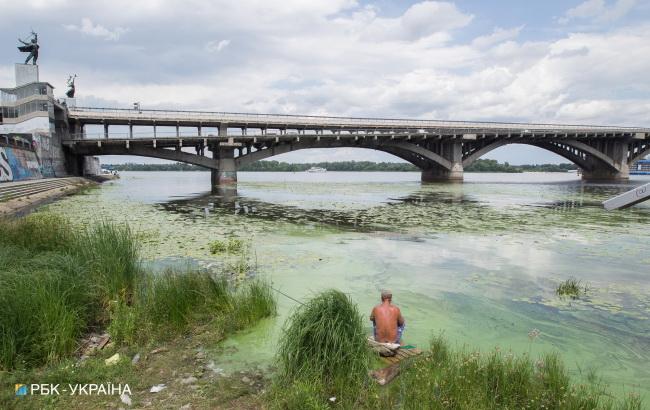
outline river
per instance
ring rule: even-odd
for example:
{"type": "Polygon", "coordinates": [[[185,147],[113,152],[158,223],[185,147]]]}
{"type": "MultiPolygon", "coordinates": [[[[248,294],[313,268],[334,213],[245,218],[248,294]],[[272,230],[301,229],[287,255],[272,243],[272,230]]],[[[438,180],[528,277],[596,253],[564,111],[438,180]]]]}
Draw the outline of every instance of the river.
{"type": "MultiPolygon", "coordinates": [[[[234,236],[250,241],[256,273],[271,280],[275,288],[301,301],[318,291],[332,286],[348,293],[366,315],[379,300],[380,289],[390,288],[407,321],[405,342],[426,346],[432,335],[442,333],[454,344],[487,351],[496,348],[535,355],[548,351],[559,351],[576,378],[593,367],[615,391],[635,390],[650,394],[650,205],[613,212],[603,211],[601,201],[650,179],[636,176],[626,184],[584,184],[571,173],[465,174],[466,183],[421,185],[418,173],[240,173],[237,194],[220,197],[209,195],[209,172],[123,172],[122,178],[82,195],[68,197],[46,208],[87,224],[103,219],[129,223],[143,241],[143,255],[153,267],[184,264],[212,269],[224,262],[208,252],[209,241],[234,236]],[[558,283],[573,276],[590,287],[586,297],[579,300],[562,299],[554,294],[558,283]],[[540,336],[531,340],[529,331],[539,329],[540,336]]],[[[252,366],[266,367],[271,363],[283,322],[297,302],[278,294],[279,315],[222,343],[212,353],[217,366],[230,371],[252,366]]]]}

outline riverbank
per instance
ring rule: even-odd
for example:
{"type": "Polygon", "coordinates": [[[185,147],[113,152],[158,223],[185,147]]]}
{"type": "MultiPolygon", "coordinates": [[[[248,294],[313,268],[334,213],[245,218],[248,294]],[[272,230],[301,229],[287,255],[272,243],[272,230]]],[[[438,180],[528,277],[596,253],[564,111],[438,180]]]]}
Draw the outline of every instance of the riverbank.
{"type": "MultiPolygon", "coordinates": [[[[183,349],[185,341],[198,348],[202,339],[206,344],[217,343],[228,335],[251,326],[263,318],[275,315],[276,304],[267,284],[259,279],[234,277],[225,271],[218,274],[197,269],[150,271],[142,265],[139,251],[140,243],[128,226],[100,222],[84,227],[47,213],[38,213],[19,219],[0,221],[0,367],[1,379],[29,385],[33,383],[134,383],[135,388],[141,387],[137,372],[129,366],[141,360],[149,366],[149,355],[183,349]],[[88,340],[96,343],[95,348],[88,348],[88,340]]],[[[22,397],[5,388],[0,395],[0,408],[19,406],[38,409],[44,405],[60,408],[66,397],[22,397]]],[[[167,367],[151,375],[160,384],[171,383],[182,367],[177,358],[167,361],[167,367]]],[[[95,399],[70,398],[87,406],[95,399]]],[[[239,257],[246,259],[243,248],[239,257]]]]}
{"type": "Polygon", "coordinates": [[[93,181],[89,179],[80,177],[68,177],[66,178],[52,178],[14,182],[4,182],[0,184],[0,217],[10,216],[25,213],[39,206],[63,197],[97,185],[100,181],[93,181]]]}

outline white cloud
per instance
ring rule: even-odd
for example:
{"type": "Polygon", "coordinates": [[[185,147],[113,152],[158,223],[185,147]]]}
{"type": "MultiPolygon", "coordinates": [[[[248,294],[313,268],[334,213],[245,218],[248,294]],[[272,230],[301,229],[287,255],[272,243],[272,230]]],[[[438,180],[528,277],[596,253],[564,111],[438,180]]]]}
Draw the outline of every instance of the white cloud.
{"type": "Polygon", "coordinates": [[[557,20],[563,25],[573,20],[580,19],[591,19],[599,23],[615,21],[623,17],[631,11],[637,4],[639,0],[617,0],[611,6],[607,6],[604,0],[587,0],[577,6],[568,10],[564,15],[557,20]]]}
{"type": "MultiPolygon", "coordinates": [[[[79,53],[41,60],[41,77],[51,81],[63,93],[68,72],[79,73],[78,99],[80,104],[128,106],[138,100],[147,108],[195,109],[234,111],[473,120],[509,120],[543,122],[585,122],[627,125],[648,125],[650,90],[647,75],[650,70],[650,23],[599,24],[585,33],[570,24],[544,38],[536,28],[535,41],[528,40],[527,26],[496,28],[475,36],[472,13],[448,2],[420,2],[388,17],[380,9],[344,0],[291,1],[276,3],[253,0],[200,2],[191,0],[189,5],[155,0],[133,3],[138,12],[126,8],[124,0],[114,0],[113,6],[126,9],[120,14],[97,5],[94,11],[82,1],[60,11],[67,18],[87,18],[89,30],[107,38],[94,22],[100,20],[107,27],[139,27],[118,43],[101,43],[96,59],[85,58],[79,53]],[[225,48],[229,58],[222,57],[225,48]]],[[[621,13],[627,3],[594,3],[572,14],[573,18],[599,19],[621,13]]],[[[70,43],[69,35],[57,45],[64,55],[70,43]]],[[[57,47],[51,28],[46,47],[57,47]]]]}
{"type": "Polygon", "coordinates": [[[85,17],[81,19],[81,25],[79,26],[73,24],[69,24],[62,26],[69,31],[77,31],[90,36],[101,37],[107,40],[117,41],[124,34],[130,30],[120,27],[116,27],[115,29],[111,30],[99,24],[93,24],[91,18],[85,17]]]}
{"type": "Polygon", "coordinates": [[[210,41],[206,43],[205,47],[208,52],[219,52],[226,48],[230,43],[230,40],[225,39],[227,40],[214,41],[210,41]]]}
{"type": "Polygon", "coordinates": [[[521,31],[524,27],[522,24],[521,26],[509,29],[504,29],[497,27],[491,34],[480,36],[476,38],[472,41],[472,45],[479,48],[483,48],[487,47],[510,40],[516,39],[521,31]]]}

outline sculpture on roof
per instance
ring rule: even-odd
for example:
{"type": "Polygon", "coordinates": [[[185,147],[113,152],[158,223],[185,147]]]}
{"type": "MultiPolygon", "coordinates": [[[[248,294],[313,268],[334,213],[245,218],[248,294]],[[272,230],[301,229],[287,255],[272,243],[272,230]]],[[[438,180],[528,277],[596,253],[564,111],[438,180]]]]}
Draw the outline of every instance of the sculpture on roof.
{"type": "Polygon", "coordinates": [[[76,91],[75,87],[75,83],[74,83],[77,76],[75,73],[74,76],[70,75],[67,81],[67,85],[69,88],[67,92],[66,91],[66,96],[69,98],[74,98],[75,92],[76,91]]]}
{"type": "Polygon", "coordinates": [[[38,51],[39,49],[37,32],[36,34],[33,30],[31,33],[32,37],[29,42],[24,41],[20,39],[18,39],[24,46],[18,46],[19,51],[27,53],[30,53],[25,61],[25,64],[28,64],[29,61],[32,60],[32,64],[35,65],[38,58],[38,51]]]}

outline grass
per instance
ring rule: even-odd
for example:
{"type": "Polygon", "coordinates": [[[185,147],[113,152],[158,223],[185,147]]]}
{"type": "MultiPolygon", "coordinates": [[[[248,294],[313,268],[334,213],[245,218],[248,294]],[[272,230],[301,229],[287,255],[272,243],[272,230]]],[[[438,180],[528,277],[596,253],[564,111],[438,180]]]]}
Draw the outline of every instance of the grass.
{"type": "Polygon", "coordinates": [[[559,296],[568,296],[572,298],[572,299],[576,299],[587,294],[589,287],[588,285],[582,285],[581,281],[574,278],[569,278],[559,284],[556,290],[556,294],[559,296]]]}
{"type": "Polygon", "coordinates": [[[342,292],[335,290],[327,290],[317,295],[305,304],[297,308],[287,321],[283,335],[280,341],[278,354],[279,374],[275,389],[275,406],[283,408],[300,408],[300,402],[309,402],[326,404],[329,397],[335,397],[350,404],[355,402],[357,394],[366,381],[371,357],[367,344],[362,318],[356,305],[342,292]]]}
{"type": "Polygon", "coordinates": [[[445,339],[439,336],[432,339],[430,349],[422,355],[402,363],[400,376],[387,387],[380,388],[367,378],[369,359],[361,318],[355,305],[341,292],[331,290],[320,294],[296,310],[288,320],[278,353],[278,373],[267,399],[272,407],[286,409],[326,409],[334,406],[353,409],[486,409],[571,409],[640,410],[643,404],[639,395],[632,393],[618,400],[599,379],[593,370],[587,373],[583,383],[573,382],[558,353],[548,353],[535,360],[527,354],[517,355],[497,349],[487,353],[465,348],[452,348],[445,339]]]}
{"type": "Polygon", "coordinates": [[[397,380],[390,392],[392,402],[399,402],[404,409],[441,409],[445,408],[470,409],[642,409],[641,397],[633,393],[621,400],[616,400],[594,376],[582,384],[574,384],[558,354],[549,353],[534,361],[527,354],[516,355],[496,349],[486,354],[464,348],[453,350],[441,336],[432,339],[429,353],[415,361],[397,380]]]}
{"type": "Polygon", "coordinates": [[[228,330],[241,329],[275,313],[276,306],[267,283],[258,280],[246,281],[236,285],[202,272],[179,272],[169,271],[159,274],[144,271],[141,267],[138,244],[128,226],[102,223],[86,228],[77,228],[65,219],[47,214],[34,214],[22,219],[0,221],[0,337],[0,370],[26,369],[63,360],[73,354],[82,335],[92,330],[107,328],[117,345],[144,343],[154,337],[171,337],[186,330],[189,325],[211,322],[228,323],[228,330]]]}

